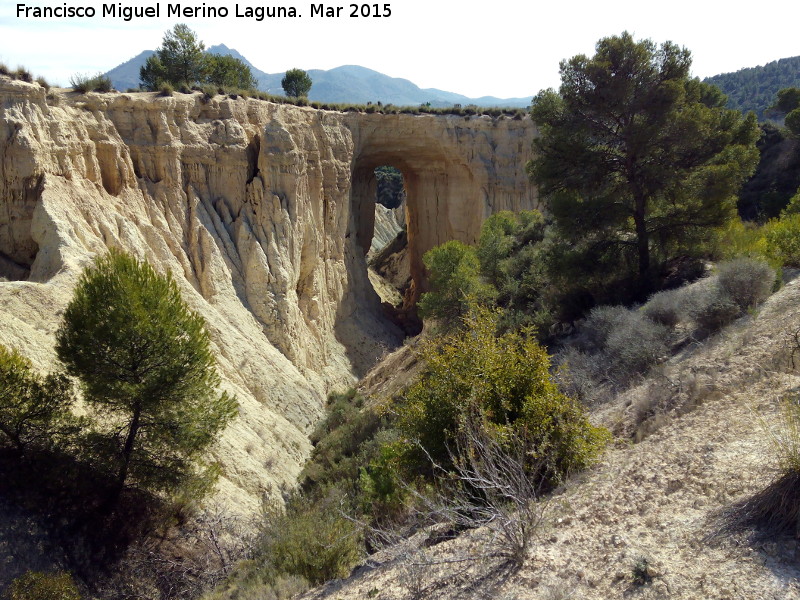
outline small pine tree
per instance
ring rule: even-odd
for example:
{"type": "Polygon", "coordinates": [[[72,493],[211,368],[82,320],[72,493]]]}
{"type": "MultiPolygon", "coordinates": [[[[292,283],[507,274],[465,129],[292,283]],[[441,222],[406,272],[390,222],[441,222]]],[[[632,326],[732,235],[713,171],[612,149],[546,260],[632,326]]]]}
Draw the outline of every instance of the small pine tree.
{"type": "Polygon", "coordinates": [[[108,502],[113,506],[128,481],[147,491],[179,492],[195,485],[201,473],[197,466],[199,457],[237,412],[235,399],[217,392],[219,380],[209,338],[203,319],[186,305],[172,277],[160,275],[147,263],[118,251],[111,251],[83,273],[57,333],[57,354],[69,373],[80,379],[86,403],[103,417],[88,440],[96,465],[114,479],[108,502]]]}
{"type": "Polygon", "coordinates": [[[29,361],[15,350],[10,350],[0,344],[0,441],[11,445],[21,456],[30,445],[45,447],[57,440],[60,435],[69,432],[76,422],[70,411],[74,398],[69,381],[63,374],[52,374],[44,377],[34,372],[29,361]]]}
{"type": "Polygon", "coordinates": [[[422,259],[430,275],[429,282],[431,291],[423,294],[418,305],[421,317],[439,319],[446,328],[454,327],[459,324],[471,305],[477,302],[488,301],[494,293],[493,288],[484,282],[480,275],[480,264],[474,248],[456,240],[452,240],[428,251],[422,259]]]}
{"type": "Polygon", "coordinates": [[[301,69],[291,69],[286,72],[284,77],[281,82],[282,87],[287,95],[291,97],[296,97],[307,96],[312,86],[312,81],[307,72],[301,69]]]}

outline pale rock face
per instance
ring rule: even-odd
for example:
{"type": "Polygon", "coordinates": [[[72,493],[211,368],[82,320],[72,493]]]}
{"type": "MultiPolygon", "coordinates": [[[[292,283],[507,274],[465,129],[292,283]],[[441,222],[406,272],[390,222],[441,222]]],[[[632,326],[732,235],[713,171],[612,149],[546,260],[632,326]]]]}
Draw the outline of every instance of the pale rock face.
{"type": "Polygon", "coordinates": [[[0,343],[17,348],[43,370],[55,369],[54,336],[79,274],[95,255],[113,247],[124,249],[174,275],[187,302],[205,318],[217,352],[224,388],[237,396],[241,411],[213,452],[224,468],[217,500],[238,513],[254,514],[263,496],[278,497],[278,487],[292,484],[310,450],[308,433],[323,413],[326,393],[352,385],[386,351],[399,345],[401,333],[382,317],[377,296],[368,282],[365,255],[372,238],[374,210],[357,179],[377,165],[398,163],[409,187],[409,236],[418,287],[425,286],[420,256],[429,248],[450,238],[475,241],[482,219],[498,209],[534,208],[537,199],[523,176],[534,128],[529,121],[429,117],[364,115],[318,111],[251,100],[214,99],[204,104],[199,94],[156,99],[152,94],[57,95],[48,99],[38,86],[0,78],[0,274],[16,281],[0,283],[0,343]]]}
{"type": "Polygon", "coordinates": [[[378,203],[375,204],[374,231],[369,251],[367,255],[368,260],[370,259],[392,241],[405,225],[405,211],[406,213],[405,200],[400,205],[393,209],[389,209],[378,203]]]}

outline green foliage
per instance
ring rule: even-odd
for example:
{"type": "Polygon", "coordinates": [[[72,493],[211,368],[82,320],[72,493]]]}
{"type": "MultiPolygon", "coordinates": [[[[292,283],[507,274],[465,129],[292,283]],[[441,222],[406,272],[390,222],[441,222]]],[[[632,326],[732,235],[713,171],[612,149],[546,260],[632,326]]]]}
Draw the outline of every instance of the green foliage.
{"type": "Polygon", "coordinates": [[[483,224],[477,252],[482,274],[496,289],[496,304],[504,309],[501,328],[516,328],[530,324],[542,333],[546,331],[551,321],[550,309],[546,292],[549,285],[549,278],[547,272],[547,252],[545,243],[546,223],[539,211],[524,211],[517,213],[502,211],[489,217],[483,224]]]}
{"type": "Polygon", "coordinates": [[[479,274],[480,264],[474,248],[456,240],[452,240],[427,252],[422,259],[429,274],[429,282],[431,291],[422,295],[418,305],[420,315],[424,318],[439,319],[445,327],[452,327],[460,323],[472,303],[485,301],[492,296],[492,288],[483,282],[479,274]]]}
{"type": "Polygon", "coordinates": [[[590,424],[578,403],[560,393],[550,376],[548,354],[527,332],[509,332],[496,337],[496,318],[485,310],[478,310],[466,317],[464,328],[428,345],[423,352],[427,370],[406,392],[406,404],[398,408],[400,429],[411,439],[417,440],[426,454],[416,459],[416,469],[430,468],[427,457],[441,465],[449,465],[456,438],[466,418],[477,415],[490,429],[490,433],[502,441],[506,432],[512,432],[529,445],[530,476],[543,485],[555,485],[565,474],[582,469],[595,460],[608,438],[607,432],[590,424]]]}
{"type": "Polygon", "coordinates": [[[145,65],[140,68],[140,79],[141,85],[145,90],[154,91],[158,89],[169,78],[166,70],[157,53],[147,58],[145,65]]]}
{"type": "Polygon", "coordinates": [[[202,317],[187,307],[171,275],[161,276],[148,264],[121,252],[113,250],[100,258],[82,274],[57,335],[57,354],[69,373],[80,380],[86,405],[103,416],[90,438],[89,449],[97,469],[108,473],[116,481],[110,497],[113,503],[130,479],[143,490],[175,493],[196,486],[200,476],[197,467],[200,456],[236,413],[236,401],[225,393],[217,394],[219,380],[209,338],[202,317]]]}
{"type": "Polygon", "coordinates": [[[205,80],[210,84],[232,88],[253,89],[257,88],[257,83],[251,72],[250,68],[243,62],[239,59],[228,55],[218,55],[212,54],[207,56],[206,75],[205,80]]]}
{"type": "Polygon", "coordinates": [[[281,86],[288,96],[296,98],[307,96],[312,86],[312,80],[306,71],[295,68],[287,71],[281,82],[281,86]]]}
{"type": "Polygon", "coordinates": [[[386,419],[373,409],[364,407],[363,403],[364,399],[352,390],[346,394],[332,395],[329,399],[329,409],[327,417],[319,424],[311,436],[314,449],[299,478],[303,489],[307,491],[335,486],[352,487],[359,477],[359,470],[368,464],[372,457],[378,453],[374,440],[377,433],[386,427],[386,419]]]}
{"type": "Polygon", "coordinates": [[[181,83],[193,84],[202,81],[205,75],[207,58],[203,42],[199,40],[196,34],[186,24],[177,24],[170,30],[166,32],[162,40],[162,44],[156,51],[157,62],[148,60],[140,75],[142,81],[145,86],[158,81],[151,82],[152,75],[159,69],[163,69],[163,76],[162,81],[177,85],[181,83]],[[148,66],[153,73],[147,72],[147,82],[145,77],[148,66]]]}
{"type": "Polygon", "coordinates": [[[161,45],[140,70],[140,79],[143,87],[150,91],[162,91],[162,95],[172,95],[163,93],[166,85],[183,90],[197,84],[209,83],[222,88],[247,90],[255,88],[257,84],[248,65],[239,59],[228,55],[206,54],[204,45],[193,31],[183,24],[178,24],[171,30],[166,32],[161,45]]]}
{"type": "Polygon", "coordinates": [[[265,522],[257,543],[256,558],[263,564],[262,569],[274,577],[283,574],[300,576],[313,584],[319,584],[332,579],[345,577],[362,556],[360,536],[356,526],[341,515],[337,497],[331,495],[313,504],[302,497],[297,496],[287,500],[285,512],[269,508],[265,512],[265,522]]]}
{"type": "Polygon", "coordinates": [[[377,196],[376,201],[387,208],[392,209],[400,205],[404,197],[404,182],[402,174],[398,169],[390,166],[380,166],[374,170],[377,186],[377,196]]]}
{"type": "Polygon", "coordinates": [[[536,156],[527,167],[554,219],[563,254],[562,266],[599,272],[606,286],[620,277],[632,277],[640,296],[651,284],[651,279],[668,259],[692,252],[713,227],[722,225],[734,216],[734,195],[759,160],[755,144],[758,134],[755,117],[722,108],[726,99],[716,89],[689,77],[691,58],[689,51],[668,42],[658,47],[650,40],[635,42],[629,33],[599,40],[594,57],[579,55],[561,62],[562,84],[558,92],[546,90],[533,99],[532,115],[542,134],[533,142],[536,156]]]}
{"type": "Polygon", "coordinates": [[[81,600],[81,595],[70,574],[65,572],[59,572],[51,574],[30,570],[12,582],[6,593],[7,600],[81,600]]]}
{"type": "Polygon", "coordinates": [[[794,196],[792,196],[786,206],[782,212],[781,216],[784,217],[789,215],[800,214],[800,188],[794,196]]]}
{"type": "Polygon", "coordinates": [[[791,87],[780,90],[777,94],[777,98],[775,103],[771,108],[774,116],[784,116],[784,124],[791,134],[795,136],[800,135],[800,88],[796,87],[791,87]]]}
{"type": "Polygon", "coordinates": [[[776,95],[776,100],[772,108],[783,114],[787,114],[800,107],[800,88],[796,87],[788,87],[778,91],[776,95]]]}
{"type": "Polygon", "coordinates": [[[796,108],[787,114],[784,120],[784,123],[788,130],[795,135],[800,135],[800,108],[796,108]]]}
{"type": "Polygon", "coordinates": [[[63,437],[75,431],[79,422],[71,415],[71,407],[74,402],[71,386],[67,378],[61,374],[51,374],[44,377],[34,372],[29,361],[14,350],[10,351],[0,344],[0,441],[10,445],[21,455],[30,445],[47,449],[63,437]]]}
{"type": "Polygon", "coordinates": [[[724,226],[715,230],[707,251],[710,257],[715,260],[728,260],[743,256],[758,258],[768,258],[764,227],[752,222],[744,222],[736,218],[724,226]]]}
{"type": "Polygon", "coordinates": [[[771,221],[765,228],[765,236],[768,256],[778,261],[784,266],[800,267],[800,213],[791,212],[783,216],[778,220],[771,221]]]}
{"type": "Polygon", "coordinates": [[[753,176],[745,183],[740,192],[737,207],[740,215],[743,219],[764,222],[779,215],[791,196],[800,188],[800,144],[784,129],[769,123],[760,124],[762,134],[757,144],[760,155],[759,163],[753,176]]]}
{"type": "Polygon", "coordinates": [[[736,72],[717,75],[704,80],[705,82],[719,87],[727,97],[727,107],[743,112],[754,111],[760,120],[769,114],[769,107],[773,104],[776,94],[783,88],[800,85],[800,56],[774,61],[762,66],[742,69],[736,72]]]}
{"type": "Polygon", "coordinates": [[[80,93],[86,93],[92,91],[104,93],[110,92],[113,88],[110,78],[98,72],[98,75],[92,76],[81,74],[76,74],[70,77],[70,84],[74,90],[80,93]]]}

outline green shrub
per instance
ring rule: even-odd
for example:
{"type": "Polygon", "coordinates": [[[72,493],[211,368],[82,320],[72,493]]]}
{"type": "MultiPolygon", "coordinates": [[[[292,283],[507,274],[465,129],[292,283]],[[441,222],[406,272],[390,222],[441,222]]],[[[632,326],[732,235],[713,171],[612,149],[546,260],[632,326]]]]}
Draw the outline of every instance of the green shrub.
{"type": "Polygon", "coordinates": [[[291,600],[309,589],[309,583],[301,577],[289,575],[270,576],[264,573],[257,562],[253,560],[245,560],[239,562],[221,585],[212,592],[203,596],[202,600],[291,600]]]}
{"type": "Polygon", "coordinates": [[[706,249],[707,255],[713,260],[729,260],[739,257],[747,256],[752,257],[767,257],[767,246],[765,236],[765,228],[754,222],[744,222],[740,219],[733,219],[720,228],[715,229],[706,249]]]}
{"type": "Polygon", "coordinates": [[[459,324],[472,302],[483,302],[492,297],[493,289],[482,280],[479,273],[480,265],[475,248],[456,240],[452,240],[427,252],[423,257],[423,261],[430,274],[429,282],[431,291],[423,294],[418,305],[420,315],[424,318],[439,319],[445,327],[453,327],[459,324]]]}
{"type": "Polygon", "coordinates": [[[74,402],[70,381],[62,374],[54,374],[44,377],[34,372],[30,362],[14,350],[9,350],[0,344],[0,445],[9,444],[21,455],[29,446],[44,448],[52,446],[64,437],[76,432],[78,427],[78,421],[71,415],[71,407],[74,402]]]}
{"type": "Polygon", "coordinates": [[[764,261],[746,257],[742,257],[720,264],[718,268],[718,285],[721,292],[729,297],[743,311],[753,308],[766,300],[772,292],[775,284],[776,276],[775,270],[764,261]]]}
{"type": "Polygon", "coordinates": [[[466,417],[476,415],[491,425],[492,434],[503,440],[504,431],[513,431],[534,449],[528,454],[534,469],[530,476],[544,485],[553,485],[566,474],[583,468],[595,460],[607,440],[607,432],[590,424],[578,403],[559,392],[549,373],[550,362],[546,352],[531,335],[532,331],[510,332],[496,337],[496,317],[485,310],[475,310],[464,319],[463,331],[455,332],[429,344],[421,353],[427,366],[423,374],[406,392],[406,404],[398,407],[400,429],[411,439],[417,440],[427,456],[408,456],[418,469],[431,468],[427,457],[441,465],[449,465],[454,441],[466,417]]]}
{"type": "Polygon", "coordinates": [[[159,96],[166,97],[170,97],[174,95],[174,89],[172,85],[168,83],[163,83],[160,87],[159,96]]]}
{"type": "Polygon", "coordinates": [[[36,571],[29,571],[12,582],[6,593],[8,600],[81,600],[81,596],[71,574],[64,572],[49,574],[36,571]]]}
{"type": "Polygon", "coordinates": [[[765,236],[768,256],[778,261],[785,266],[800,267],[800,214],[793,213],[784,215],[778,220],[774,220],[767,224],[765,236]]]}
{"type": "Polygon", "coordinates": [[[327,416],[317,427],[310,437],[315,447],[299,478],[303,489],[309,492],[314,488],[323,488],[334,485],[353,486],[358,479],[359,469],[367,465],[377,450],[372,443],[378,431],[385,427],[385,419],[374,410],[363,406],[363,398],[352,390],[345,394],[333,395],[329,398],[329,411],[327,416]]]}
{"type": "Polygon", "coordinates": [[[361,557],[362,551],[360,536],[356,526],[340,514],[339,498],[332,495],[313,504],[301,496],[294,496],[287,501],[285,513],[271,508],[265,511],[265,521],[257,544],[257,559],[262,562],[266,571],[276,575],[284,574],[300,576],[316,585],[332,579],[345,577],[361,557]]]}
{"type": "Polygon", "coordinates": [[[111,81],[107,76],[103,75],[97,75],[94,80],[93,90],[97,92],[106,93],[113,91],[113,85],[111,81]]]}

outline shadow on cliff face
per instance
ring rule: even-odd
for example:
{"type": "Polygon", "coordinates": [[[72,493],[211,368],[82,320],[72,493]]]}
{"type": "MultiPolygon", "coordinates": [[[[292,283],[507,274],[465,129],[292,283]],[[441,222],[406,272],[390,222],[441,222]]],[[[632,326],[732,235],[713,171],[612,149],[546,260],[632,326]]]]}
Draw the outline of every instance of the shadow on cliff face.
{"type": "Polygon", "coordinates": [[[376,364],[397,347],[410,332],[403,324],[399,309],[403,302],[403,286],[390,279],[385,279],[376,271],[368,272],[368,259],[378,255],[386,256],[385,248],[404,255],[407,244],[405,233],[405,189],[403,176],[399,170],[386,165],[375,167],[370,166],[355,169],[351,194],[353,216],[346,242],[346,251],[349,255],[346,261],[347,275],[340,304],[336,317],[335,336],[345,346],[347,356],[351,363],[351,372],[360,379],[376,364]]]}
{"type": "Polygon", "coordinates": [[[350,362],[353,375],[360,379],[376,364],[389,353],[401,345],[405,335],[403,331],[391,321],[381,308],[380,299],[369,281],[365,256],[361,248],[354,243],[350,243],[348,251],[352,253],[350,260],[346,260],[347,276],[343,286],[343,297],[336,314],[334,332],[337,340],[344,346],[346,355],[350,362]]]}
{"type": "Polygon", "coordinates": [[[0,192],[5,204],[3,212],[0,216],[0,281],[20,281],[28,279],[39,248],[31,233],[31,224],[35,206],[40,200],[43,188],[43,176],[26,177],[14,182],[15,185],[5,183],[0,175],[0,192]]]}

